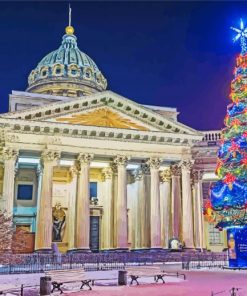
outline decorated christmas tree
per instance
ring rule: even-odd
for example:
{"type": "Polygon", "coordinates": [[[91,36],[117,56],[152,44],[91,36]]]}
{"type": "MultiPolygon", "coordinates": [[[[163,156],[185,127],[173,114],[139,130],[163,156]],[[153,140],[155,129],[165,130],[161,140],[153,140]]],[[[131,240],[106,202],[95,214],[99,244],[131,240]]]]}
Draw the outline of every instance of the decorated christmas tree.
{"type": "Polygon", "coordinates": [[[240,40],[241,46],[241,52],[236,59],[236,66],[234,70],[234,77],[231,83],[231,89],[230,98],[231,102],[227,107],[227,113],[224,120],[225,126],[222,131],[221,144],[218,154],[216,173],[219,179],[212,187],[210,191],[210,197],[205,205],[204,212],[209,221],[216,223],[216,227],[220,229],[239,226],[243,226],[247,224],[247,216],[246,212],[247,208],[247,47],[246,43],[247,33],[247,28],[245,28],[242,19],[240,25],[240,29],[232,28],[236,33],[234,41],[240,40]]]}

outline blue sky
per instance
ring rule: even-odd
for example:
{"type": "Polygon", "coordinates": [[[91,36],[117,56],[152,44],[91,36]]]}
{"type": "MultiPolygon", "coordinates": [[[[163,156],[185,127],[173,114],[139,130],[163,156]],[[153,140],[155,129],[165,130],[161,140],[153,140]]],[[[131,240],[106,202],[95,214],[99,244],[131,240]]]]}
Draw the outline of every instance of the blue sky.
{"type": "MultiPolygon", "coordinates": [[[[220,129],[223,125],[223,121],[226,111],[226,105],[230,102],[228,98],[235,59],[240,49],[239,45],[231,43],[234,33],[230,31],[230,26],[238,26],[240,17],[247,20],[247,2],[114,2],[71,2],[72,10],[72,21],[78,41],[79,48],[93,59],[108,80],[109,89],[142,104],[176,107],[180,113],[179,120],[192,127],[202,130],[220,129]]],[[[32,2],[0,2],[0,62],[0,112],[6,112],[8,108],[8,94],[13,90],[25,90],[29,73],[45,55],[59,46],[68,20],[68,2],[32,2]]]]}

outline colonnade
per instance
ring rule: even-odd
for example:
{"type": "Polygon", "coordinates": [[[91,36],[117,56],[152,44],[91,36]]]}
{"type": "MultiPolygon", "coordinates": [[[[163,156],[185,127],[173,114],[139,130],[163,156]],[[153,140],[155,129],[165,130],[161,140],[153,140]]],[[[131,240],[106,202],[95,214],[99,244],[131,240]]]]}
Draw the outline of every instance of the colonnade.
{"type": "MultiPolygon", "coordinates": [[[[205,248],[203,228],[202,203],[202,182],[200,173],[192,170],[193,163],[189,160],[184,160],[165,169],[161,169],[161,160],[154,157],[141,164],[139,169],[134,172],[137,188],[136,192],[137,198],[135,211],[128,212],[127,195],[127,164],[129,160],[128,156],[118,155],[113,160],[110,166],[101,170],[104,177],[105,186],[101,237],[103,237],[102,249],[108,250],[112,249],[125,250],[129,248],[136,249],[153,249],[168,248],[169,239],[178,238],[188,248],[205,248]],[[191,185],[191,177],[193,177],[193,181],[191,185]]],[[[89,175],[90,163],[94,156],[88,153],[80,153],[77,157],[75,163],[70,169],[72,178],[71,179],[67,221],[69,229],[68,249],[85,251],[89,251],[90,209],[89,175]]],[[[39,250],[50,249],[52,241],[52,184],[53,168],[59,164],[60,152],[45,149],[41,154],[42,172],[40,176],[40,195],[38,199],[37,224],[36,232],[35,249],[39,250]]],[[[5,199],[5,209],[9,214],[13,214],[14,185],[15,175],[15,165],[18,155],[18,150],[10,148],[5,148],[2,153],[4,165],[3,199],[5,199]]]]}

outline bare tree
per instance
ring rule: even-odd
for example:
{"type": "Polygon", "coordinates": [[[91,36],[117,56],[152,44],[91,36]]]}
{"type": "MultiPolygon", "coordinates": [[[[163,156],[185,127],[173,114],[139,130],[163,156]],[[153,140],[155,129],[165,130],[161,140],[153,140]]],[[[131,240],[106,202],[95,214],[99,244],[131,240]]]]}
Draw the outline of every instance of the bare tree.
{"type": "Polygon", "coordinates": [[[13,224],[12,217],[7,215],[6,212],[0,212],[0,254],[5,253],[7,253],[11,252],[12,246],[12,241],[14,230],[13,224]]]}
{"type": "Polygon", "coordinates": [[[16,254],[18,253],[22,253],[25,249],[26,244],[25,239],[24,233],[26,233],[25,231],[21,230],[15,231],[15,228],[13,222],[12,216],[10,216],[5,212],[0,212],[0,264],[3,264],[18,263],[20,257],[16,254]]]}

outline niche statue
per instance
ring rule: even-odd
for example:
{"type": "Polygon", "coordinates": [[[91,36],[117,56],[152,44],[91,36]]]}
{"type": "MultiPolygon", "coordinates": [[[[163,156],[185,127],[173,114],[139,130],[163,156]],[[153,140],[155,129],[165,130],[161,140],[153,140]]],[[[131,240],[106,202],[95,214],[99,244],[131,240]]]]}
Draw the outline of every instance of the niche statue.
{"type": "Polygon", "coordinates": [[[60,203],[56,203],[55,206],[52,211],[53,221],[53,242],[62,242],[62,234],[65,224],[66,215],[64,210],[61,208],[61,204],[60,203]]]}

